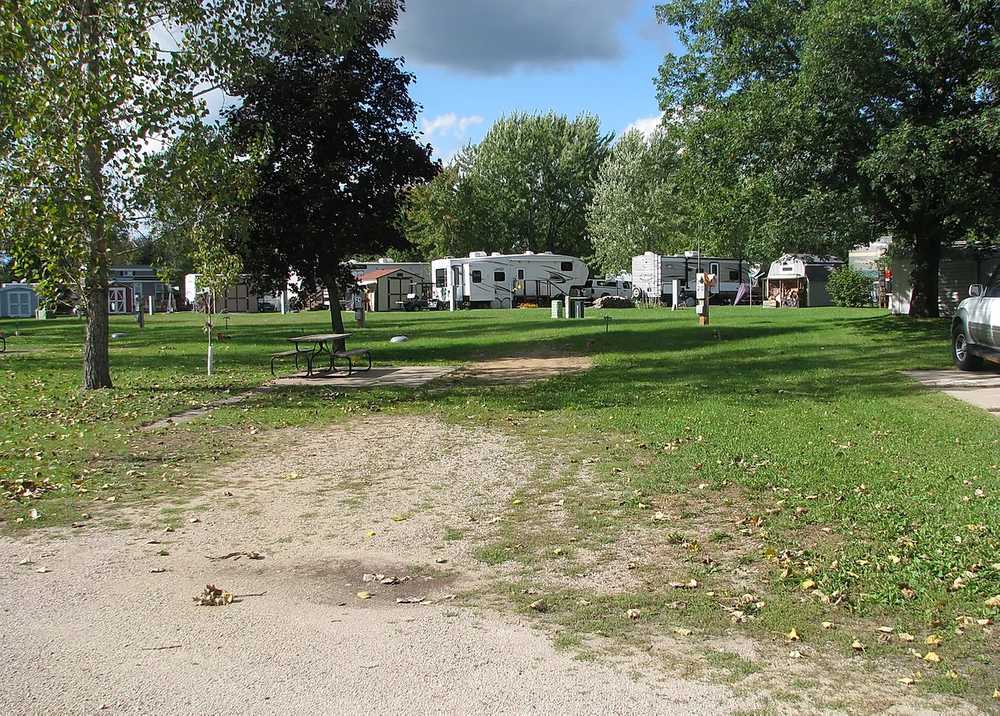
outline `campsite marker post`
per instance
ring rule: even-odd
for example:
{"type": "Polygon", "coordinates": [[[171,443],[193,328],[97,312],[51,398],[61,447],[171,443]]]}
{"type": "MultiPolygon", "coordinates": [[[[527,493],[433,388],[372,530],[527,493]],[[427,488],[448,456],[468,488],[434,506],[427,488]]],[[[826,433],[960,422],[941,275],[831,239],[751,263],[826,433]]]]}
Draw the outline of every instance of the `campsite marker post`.
{"type": "Polygon", "coordinates": [[[696,312],[698,316],[699,325],[709,325],[710,287],[715,284],[715,274],[699,273],[696,276],[696,297],[697,301],[696,312]]]}

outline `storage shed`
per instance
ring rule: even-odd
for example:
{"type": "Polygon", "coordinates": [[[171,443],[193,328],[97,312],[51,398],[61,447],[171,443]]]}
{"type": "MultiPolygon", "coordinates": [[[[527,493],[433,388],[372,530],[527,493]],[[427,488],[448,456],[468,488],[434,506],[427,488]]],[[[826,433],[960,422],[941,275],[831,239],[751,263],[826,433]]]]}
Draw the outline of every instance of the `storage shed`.
{"type": "Polygon", "coordinates": [[[39,299],[32,284],[21,283],[0,284],[0,318],[30,318],[35,316],[39,303],[39,299]]]}
{"type": "Polygon", "coordinates": [[[425,271],[397,268],[381,268],[368,271],[356,277],[356,284],[366,290],[369,311],[381,311],[400,310],[410,293],[423,297],[430,291],[429,268],[425,271]]]}
{"type": "Polygon", "coordinates": [[[826,288],[829,277],[833,270],[844,265],[844,261],[836,257],[829,256],[825,257],[805,254],[786,254],[771,264],[766,280],[766,305],[786,307],[807,307],[830,306],[832,302],[826,288]]]}

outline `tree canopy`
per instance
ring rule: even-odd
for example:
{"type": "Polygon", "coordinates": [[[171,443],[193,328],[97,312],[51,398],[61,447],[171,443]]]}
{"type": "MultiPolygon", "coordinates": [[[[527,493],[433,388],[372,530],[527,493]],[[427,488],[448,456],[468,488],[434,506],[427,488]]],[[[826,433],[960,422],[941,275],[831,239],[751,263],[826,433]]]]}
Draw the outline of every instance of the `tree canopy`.
{"type": "Polygon", "coordinates": [[[609,274],[631,270],[631,258],[646,251],[670,253],[689,249],[688,211],[680,195],[677,172],[681,156],[673,137],[661,130],[648,139],[639,131],[633,129],[620,137],[600,167],[588,211],[588,232],[593,248],[594,266],[609,274]]]}
{"type": "Polygon", "coordinates": [[[700,223],[705,231],[740,232],[754,245],[841,252],[880,233],[889,232],[914,256],[912,314],[937,315],[937,275],[942,245],[963,238],[995,240],[1000,229],[1000,47],[995,43],[999,13],[993,0],[822,0],[810,3],[768,0],[747,4],[709,0],[673,0],[658,7],[659,19],[677,26],[686,52],[666,57],[657,82],[661,107],[690,114],[686,161],[702,175],[690,175],[706,199],[700,223]]]}
{"type": "Polygon", "coordinates": [[[414,77],[403,70],[401,60],[384,56],[379,49],[391,38],[399,9],[394,1],[376,3],[348,46],[341,51],[308,38],[296,38],[257,66],[257,72],[238,89],[244,103],[230,113],[229,119],[238,147],[263,147],[255,185],[246,207],[247,229],[233,237],[233,246],[243,257],[245,267],[265,285],[282,288],[293,271],[309,290],[321,284],[328,290],[333,327],[338,332],[343,329],[337,287],[344,284],[343,262],[355,254],[380,254],[406,243],[397,221],[404,194],[412,184],[427,180],[438,170],[430,158],[430,147],[417,142],[415,124],[417,108],[407,91],[414,77]]]}
{"type": "Polygon", "coordinates": [[[586,114],[571,120],[564,115],[515,113],[497,120],[479,144],[467,146],[435,181],[413,193],[404,211],[403,224],[411,240],[435,255],[461,255],[473,249],[504,252],[545,251],[582,256],[590,255],[591,246],[587,233],[586,209],[592,199],[594,182],[610,145],[611,136],[601,133],[598,118],[586,114]]]}

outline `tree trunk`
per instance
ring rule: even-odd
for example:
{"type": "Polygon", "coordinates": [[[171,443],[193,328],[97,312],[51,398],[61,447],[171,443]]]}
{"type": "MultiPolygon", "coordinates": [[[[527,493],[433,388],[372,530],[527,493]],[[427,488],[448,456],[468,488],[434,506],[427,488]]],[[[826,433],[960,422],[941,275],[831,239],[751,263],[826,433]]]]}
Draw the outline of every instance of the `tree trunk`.
{"type": "Polygon", "coordinates": [[[108,291],[106,283],[97,281],[87,287],[86,308],[86,326],[83,355],[84,389],[112,388],[109,363],[109,334],[108,291]]]}
{"type": "Polygon", "coordinates": [[[940,241],[924,227],[915,232],[914,237],[911,274],[911,291],[909,315],[913,317],[939,317],[939,278],[941,247],[940,241]]]}
{"type": "MultiPolygon", "coordinates": [[[[87,314],[83,355],[84,389],[112,388],[109,359],[108,279],[109,273],[107,228],[103,203],[105,187],[103,172],[103,149],[95,126],[90,122],[85,128],[85,179],[89,185],[94,209],[89,228],[90,251],[89,264],[83,288],[83,299],[87,314]]],[[[81,29],[86,45],[86,53],[83,69],[90,89],[96,85],[99,72],[100,37],[97,20],[97,9],[94,0],[85,0],[81,7],[81,29]]]]}
{"type": "MultiPolygon", "coordinates": [[[[332,333],[344,333],[345,329],[341,310],[336,278],[333,274],[323,279],[328,295],[331,317],[332,333]]],[[[345,343],[342,339],[335,342],[335,350],[344,350],[345,343]]]]}

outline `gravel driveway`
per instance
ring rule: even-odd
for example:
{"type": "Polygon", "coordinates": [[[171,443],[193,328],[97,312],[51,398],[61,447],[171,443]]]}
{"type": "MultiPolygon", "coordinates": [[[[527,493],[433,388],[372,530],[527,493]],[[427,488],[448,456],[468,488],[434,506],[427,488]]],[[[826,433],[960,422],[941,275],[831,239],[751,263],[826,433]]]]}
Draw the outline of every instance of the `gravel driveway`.
{"type": "Polygon", "coordinates": [[[496,514],[532,468],[523,448],[505,436],[444,425],[434,419],[381,417],[318,431],[283,430],[259,438],[255,458],[218,470],[214,488],[196,500],[176,531],[164,532],[158,508],[132,514],[132,523],[146,527],[35,531],[23,538],[0,540],[0,648],[4,656],[4,677],[0,685],[0,713],[278,713],[354,713],[360,709],[397,713],[728,713],[741,706],[724,687],[686,680],[633,676],[553,649],[548,635],[508,617],[456,605],[453,595],[480,584],[482,568],[472,556],[469,536],[489,529],[496,514]],[[237,601],[224,607],[197,607],[191,599],[209,582],[233,593],[237,601]]]}

